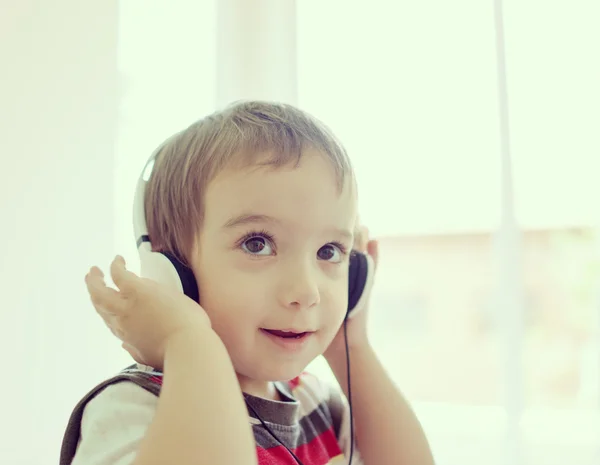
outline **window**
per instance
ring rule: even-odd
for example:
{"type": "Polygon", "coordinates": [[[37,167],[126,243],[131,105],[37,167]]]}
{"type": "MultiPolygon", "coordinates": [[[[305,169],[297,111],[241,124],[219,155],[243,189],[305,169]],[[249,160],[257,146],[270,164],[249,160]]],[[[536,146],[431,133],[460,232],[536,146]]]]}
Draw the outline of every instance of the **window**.
{"type": "Polygon", "coordinates": [[[512,264],[511,278],[523,289],[522,312],[513,319],[514,307],[500,308],[496,292],[500,283],[495,261],[506,252],[497,240],[501,216],[500,141],[493,2],[428,0],[414,3],[317,1],[298,2],[300,104],[330,124],[348,148],[358,171],[362,217],[381,242],[381,266],[373,297],[374,341],[384,351],[393,346],[397,352],[386,361],[392,375],[415,404],[426,427],[440,464],[595,464],[599,455],[598,374],[600,293],[597,201],[600,188],[595,175],[600,143],[600,60],[595,58],[600,35],[595,19],[600,16],[600,4],[588,0],[548,2],[504,2],[504,24],[515,201],[521,247],[512,264]],[[399,312],[414,295],[419,295],[415,320],[400,319],[399,312]]]}

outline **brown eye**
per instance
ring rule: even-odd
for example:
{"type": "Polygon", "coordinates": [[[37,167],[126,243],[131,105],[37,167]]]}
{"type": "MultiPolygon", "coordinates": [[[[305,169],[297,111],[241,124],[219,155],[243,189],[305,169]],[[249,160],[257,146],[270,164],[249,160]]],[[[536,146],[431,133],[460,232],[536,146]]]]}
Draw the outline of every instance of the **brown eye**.
{"type": "Polygon", "coordinates": [[[258,237],[253,237],[245,241],[242,245],[243,250],[249,254],[258,255],[269,255],[271,252],[270,247],[266,239],[262,237],[256,236],[258,237]],[[266,249],[266,253],[262,253],[265,251],[266,249]]]}
{"type": "Polygon", "coordinates": [[[322,247],[317,253],[318,259],[328,261],[336,264],[342,260],[342,254],[338,247],[329,243],[328,245],[322,247]]]}

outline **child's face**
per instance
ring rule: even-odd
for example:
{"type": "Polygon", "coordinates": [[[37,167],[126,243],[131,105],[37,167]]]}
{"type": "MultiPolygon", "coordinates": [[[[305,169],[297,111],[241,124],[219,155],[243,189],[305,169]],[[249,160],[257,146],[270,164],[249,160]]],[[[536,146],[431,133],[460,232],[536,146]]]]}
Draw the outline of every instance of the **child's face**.
{"type": "Polygon", "coordinates": [[[305,151],[299,168],[284,167],[276,169],[271,166],[222,172],[207,186],[203,227],[198,239],[198,249],[193,258],[192,265],[199,284],[201,304],[208,314],[214,329],[226,345],[240,380],[272,381],[290,379],[298,375],[314,358],[323,353],[342,324],[347,309],[348,255],[352,247],[356,215],[356,198],[350,180],[340,194],[332,168],[327,160],[317,152],[305,151]],[[266,333],[264,329],[276,330],[313,331],[299,339],[286,339],[266,333]]]}

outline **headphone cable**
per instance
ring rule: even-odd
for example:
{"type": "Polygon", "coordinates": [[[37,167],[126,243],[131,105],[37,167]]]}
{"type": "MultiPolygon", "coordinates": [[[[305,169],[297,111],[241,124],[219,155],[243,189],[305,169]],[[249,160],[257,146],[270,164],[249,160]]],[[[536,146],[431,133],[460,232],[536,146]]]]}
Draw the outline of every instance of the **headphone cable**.
{"type": "Polygon", "coordinates": [[[347,330],[347,325],[348,319],[344,319],[344,334],[346,353],[347,384],[348,396],[349,411],[350,421],[350,455],[348,465],[351,465],[354,451],[354,428],[353,413],[352,402],[351,385],[350,362],[350,357],[348,341],[347,330]]]}

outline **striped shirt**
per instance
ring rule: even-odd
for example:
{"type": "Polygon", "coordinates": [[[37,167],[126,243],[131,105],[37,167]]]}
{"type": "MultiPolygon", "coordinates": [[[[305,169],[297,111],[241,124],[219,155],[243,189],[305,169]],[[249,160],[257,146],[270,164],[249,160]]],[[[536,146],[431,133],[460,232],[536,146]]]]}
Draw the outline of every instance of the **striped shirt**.
{"type": "MultiPolygon", "coordinates": [[[[288,448],[306,465],[347,464],[350,453],[350,421],[348,404],[342,392],[307,372],[290,381],[274,383],[283,401],[275,401],[244,394],[248,406],[249,421],[254,434],[259,465],[297,465],[288,448]],[[261,419],[267,426],[287,448],[275,439],[264,426],[261,419]]],[[[116,376],[98,385],[78,403],[72,414],[63,439],[60,465],[130,465],[133,461],[139,444],[154,416],[162,382],[162,374],[146,366],[137,364],[127,368],[116,376]]],[[[363,465],[355,446],[351,465],[363,465]]]]}

